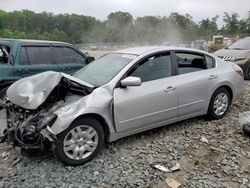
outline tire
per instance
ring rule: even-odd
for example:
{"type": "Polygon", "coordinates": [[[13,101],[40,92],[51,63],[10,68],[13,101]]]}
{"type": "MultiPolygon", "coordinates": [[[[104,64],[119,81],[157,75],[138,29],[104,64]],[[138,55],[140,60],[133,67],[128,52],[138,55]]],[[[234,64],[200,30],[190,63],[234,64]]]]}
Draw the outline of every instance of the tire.
{"type": "Polygon", "coordinates": [[[57,142],[54,143],[53,150],[56,157],[65,164],[73,166],[81,165],[90,161],[97,156],[97,155],[101,150],[104,144],[104,131],[101,124],[97,120],[90,118],[83,118],[75,121],[64,131],[60,134],[58,136],[57,142]]]}
{"type": "Polygon", "coordinates": [[[243,131],[245,135],[250,136],[250,125],[248,124],[244,124],[242,128],[243,131]]]}
{"type": "Polygon", "coordinates": [[[214,120],[222,118],[226,113],[227,112],[232,100],[229,94],[228,90],[223,87],[219,88],[213,93],[213,94],[210,101],[207,113],[207,118],[210,120],[214,120]],[[226,101],[227,99],[227,103],[226,101]]]}
{"type": "Polygon", "coordinates": [[[244,79],[246,80],[250,80],[250,66],[249,64],[244,72],[244,79]]]}

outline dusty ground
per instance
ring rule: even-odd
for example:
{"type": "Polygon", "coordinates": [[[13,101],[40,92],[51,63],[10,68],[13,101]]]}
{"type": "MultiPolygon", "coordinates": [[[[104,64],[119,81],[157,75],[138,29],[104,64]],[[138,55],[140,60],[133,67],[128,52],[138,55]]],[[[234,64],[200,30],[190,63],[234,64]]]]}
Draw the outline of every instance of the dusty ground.
{"type": "Polygon", "coordinates": [[[165,180],[170,177],[181,183],[183,187],[195,187],[199,188],[206,187],[250,188],[250,138],[243,135],[238,120],[238,116],[239,112],[250,110],[250,82],[246,82],[245,91],[238,101],[231,107],[229,112],[223,119],[215,121],[207,121],[201,117],[188,120],[125,138],[106,146],[96,159],[85,165],[77,167],[66,167],[53,157],[52,153],[30,157],[21,154],[19,148],[13,149],[6,145],[0,145],[0,187],[90,187],[167,187],[165,180]],[[170,168],[178,162],[181,168],[178,171],[166,173],[154,168],[155,163],[170,168]]]}

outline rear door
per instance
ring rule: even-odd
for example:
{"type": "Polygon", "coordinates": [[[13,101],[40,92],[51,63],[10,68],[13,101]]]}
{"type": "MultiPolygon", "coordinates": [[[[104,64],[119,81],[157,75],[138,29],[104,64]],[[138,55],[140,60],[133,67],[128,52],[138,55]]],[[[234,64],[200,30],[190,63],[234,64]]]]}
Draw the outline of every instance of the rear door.
{"type": "Polygon", "coordinates": [[[15,75],[16,79],[18,79],[36,74],[50,70],[55,71],[58,69],[56,64],[52,53],[51,54],[51,49],[50,45],[23,45],[20,50],[20,54],[18,63],[15,67],[15,75]]]}
{"type": "Polygon", "coordinates": [[[177,118],[177,91],[175,87],[175,80],[173,76],[171,57],[169,53],[165,53],[161,54],[157,54],[153,55],[138,63],[125,77],[129,76],[133,76],[140,77],[142,81],[142,86],[128,87],[124,88],[120,87],[115,88],[114,93],[114,114],[116,127],[118,132],[120,133],[137,130],[138,129],[145,130],[151,128],[156,127],[165,123],[171,122],[177,118]]]}
{"type": "Polygon", "coordinates": [[[53,51],[55,55],[57,64],[60,71],[69,74],[71,74],[75,72],[80,69],[87,64],[86,61],[86,57],[81,53],[75,49],[71,47],[67,46],[53,46],[53,51]]]}
{"type": "Polygon", "coordinates": [[[176,76],[178,91],[178,117],[184,119],[189,117],[193,117],[199,115],[205,114],[207,109],[206,107],[210,101],[211,95],[215,88],[216,82],[217,84],[219,75],[215,66],[215,61],[212,57],[199,53],[188,51],[175,51],[175,60],[177,63],[178,68],[177,69],[178,75],[176,76]]]}

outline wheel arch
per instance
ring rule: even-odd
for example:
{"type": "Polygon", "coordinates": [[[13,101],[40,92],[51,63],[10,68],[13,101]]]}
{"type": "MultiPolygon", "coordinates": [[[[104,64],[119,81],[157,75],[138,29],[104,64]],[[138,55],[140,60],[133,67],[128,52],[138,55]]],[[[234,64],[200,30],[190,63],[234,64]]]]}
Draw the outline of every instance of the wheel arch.
{"type": "Polygon", "coordinates": [[[244,79],[247,79],[248,75],[247,75],[249,71],[250,65],[250,58],[242,65],[244,66],[239,66],[242,68],[244,76],[244,79]]]}
{"type": "Polygon", "coordinates": [[[103,127],[104,132],[105,136],[105,141],[108,141],[109,139],[110,132],[108,124],[104,117],[99,114],[93,113],[86,113],[88,114],[83,114],[79,116],[71,122],[71,124],[80,119],[87,118],[91,118],[97,120],[103,127]]]}
{"type": "Polygon", "coordinates": [[[215,92],[216,91],[221,88],[225,88],[228,92],[230,96],[231,100],[230,102],[232,102],[234,95],[233,94],[233,90],[231,86],[227,84],[223,84],[219,86],[213,91],[213,92],[210,98],[211,101],[212,96],[215,92]]]}
{"type": "Polygon", "coordinates": [[[213,90],[215,91],[213,91],[211,96],[210,97],[209,102],[208,100],[207,110],[205,111],[208,111],[209,105],[212,99],[213,94],[219,89],[221,88],[225,88],[228,92],[230,96],[231,100],[230,101],[230,106],[233,100],[233,96],[234,98],[233,93],[233,89],[227,84],[223,84],[221,85],[217,87],[215,87],[217,88],[213,90]]]}

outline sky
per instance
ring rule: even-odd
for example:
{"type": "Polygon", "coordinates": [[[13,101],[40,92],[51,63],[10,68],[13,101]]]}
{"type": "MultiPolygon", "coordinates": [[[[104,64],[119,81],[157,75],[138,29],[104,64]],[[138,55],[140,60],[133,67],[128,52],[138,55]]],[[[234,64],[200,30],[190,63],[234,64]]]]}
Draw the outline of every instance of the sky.
{"type": "Polygon", "coordinates": [[[7,11],[19,10],[26,9],[32,10],[36,12],[41,12],[45,11],[50,12],[57,14],[62,13],[74,13],[84,15],[92,16],[98,19],[105,20],[111,12],[120,11],[124,11],[128,12],[133,15],[134,18],[141,16],[149,15],[158,16],[169,16],[171,12],[177,12],[181,14],[190,14],[193,18],[195,22],[199,22],[201,20],[205,18],[211,18],[217,15],[221,16],[218,22],[219,26],[222,26],[222,21],[223,13],[226,12],[231,13],[235,12],[239,14],[241,18],[246,18],[248,15],[248,11],[250,11],[250,0],[0,0],[0,9],[7,11]]]}

